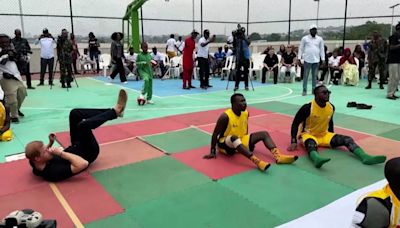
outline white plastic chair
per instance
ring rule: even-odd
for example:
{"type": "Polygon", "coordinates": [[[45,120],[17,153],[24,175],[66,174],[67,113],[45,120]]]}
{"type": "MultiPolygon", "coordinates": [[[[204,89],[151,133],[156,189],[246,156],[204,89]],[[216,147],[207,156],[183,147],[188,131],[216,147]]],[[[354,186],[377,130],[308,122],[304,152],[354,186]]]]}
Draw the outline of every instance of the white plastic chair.
{"type": "Polygon", "coordinates": [[[169,71],[168,73],[171,78],[179,78],[179,76],[182,71],[181,72],[182,66],[182,57],[180,56],[176,56],[170,59],[170,65],[168,71],[169,71]]]}
{"type": "Polygon", "coordinates": [[[102,54],[100,55],[99,64],[99,68],[103,70],[103,76],[106,77],[107,75],[107,68],[108,70],[111,63],[111,55],[109,54],[102,54]]]}
{"type": "Polygon", "coordinates": [[[253,54],[251,58],[252,63],[252,67],[249,68],[249,75],[252,76],[253,72],[259,72],[260,77],[259,78],[261,81],[261,74],[263,66],[263,61],[266,55],[265,54],[259,55],[261,54],[253,54]]]}
{"type": "Polygon", "coordinates": [[[223,68],[222,69],[222,73],[223,77],[222,75],[223,78],[226,71],[226,75],[229,77],[230,72],[233,68],[233,64],[234,56],[230,56],[226,58],[225,64],[223,68]]]}

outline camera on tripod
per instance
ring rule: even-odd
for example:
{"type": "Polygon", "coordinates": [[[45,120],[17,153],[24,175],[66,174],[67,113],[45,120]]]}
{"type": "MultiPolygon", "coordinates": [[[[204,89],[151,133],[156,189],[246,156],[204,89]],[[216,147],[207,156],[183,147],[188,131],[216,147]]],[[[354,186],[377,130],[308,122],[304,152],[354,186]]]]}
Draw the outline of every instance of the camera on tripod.
{"type": "Polygon", "coordinates": [[[235,39],[243,39],[245,34],[245,30],[246,31],[244,27],[242,27],[239,23],[237,26],[237,29],[232,31],[232,35],[234,38],[235,39]]]}

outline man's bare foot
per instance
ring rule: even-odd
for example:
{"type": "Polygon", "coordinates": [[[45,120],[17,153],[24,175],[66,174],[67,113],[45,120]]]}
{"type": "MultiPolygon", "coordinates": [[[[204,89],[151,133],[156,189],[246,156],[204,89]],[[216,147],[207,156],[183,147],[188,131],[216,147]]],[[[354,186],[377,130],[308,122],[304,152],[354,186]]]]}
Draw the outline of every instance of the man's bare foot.
{"type": "Polygon", "coordinates": [[[117,103],[114,108],[116,113],[118,117],[123,117],[124,111],[126,106],[127,100],[128,99],[126,91],[123,89],[122,88],[119,92],[118,99],[117,103]]]}

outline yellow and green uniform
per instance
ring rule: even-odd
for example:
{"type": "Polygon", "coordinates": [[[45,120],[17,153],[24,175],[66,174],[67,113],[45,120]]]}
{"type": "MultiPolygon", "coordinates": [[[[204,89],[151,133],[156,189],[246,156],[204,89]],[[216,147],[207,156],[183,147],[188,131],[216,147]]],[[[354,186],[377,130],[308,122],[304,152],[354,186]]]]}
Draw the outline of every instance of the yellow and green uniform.
{"type": "MultiPolygon", "coordinates": [[[[0,101],[0,130],[6,123],[6,117],[7,113],[5,108],[3,104],[0,101]]],[[[8,130],[1,134],[0,135],[0,141],[8,141],[12,140],[13,136],[11,129],[8,129],[8,130]]]]}
{"type": "Polygon", "coordinates": [[[228,109],[224,112],[228,117],[229,121],[226,129],[223,135],[218,140],[218,150],[223,153],[227,153],[230,154],[235,152],[234,148],[228,147],[225,143],[225,139],[229,136],[234,136],[238,137],[241,141],[243,146],[247,148],[248,149],[252,149],[249,146],[250,136],[248,133],[248,118],[249,114],[247,110],[241,112],[240,116],[238,116],[234,113],[232,109],[228,109]]]}
{"type": "Polygon", "coordinates": [[[395,195],[388,184],[383,188],[379,190],[369,193],[365,196],[363,198],[356,208],[356,212],[353,218],[353,225],[356,227],[386,227],[393,228],[400,227],[399,214],[399,208],[400,204],[399,200],[395,195]]]}
{"type": "Polygon", "coordinates": [[[320,107],[314,99],[313,101],[303,106],[296,115],[292,125],[292,129],[291,133],[292,137],[292,141],[296,142],[296,140],[299,130],[299,126],[302,124],[300,128],[300,137],[304,143],[308,139],[313,139],[318,145],[323,146],[330,146],[331,140],[335,134],[333,131],[333,122],[334,106],[329,102],[326,103],[325,107],[320,107]]]}

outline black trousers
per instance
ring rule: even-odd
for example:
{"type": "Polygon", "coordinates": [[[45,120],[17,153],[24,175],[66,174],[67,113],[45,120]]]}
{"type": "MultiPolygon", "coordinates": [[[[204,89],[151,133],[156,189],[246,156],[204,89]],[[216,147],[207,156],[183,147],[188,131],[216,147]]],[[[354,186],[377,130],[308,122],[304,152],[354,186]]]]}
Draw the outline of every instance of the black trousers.
{"type": "Polygon", "coordinates": [[[70,130],[71,146],[65,150],[80,156],[86,160],[91,163],[96,159],[99,153],[99,146],[97,140],[93,134],[92,130],[100,126],[104,123],[109,120],[116,119],[117,115],[114,109],[73,109],[70,113],[69,118],[70,130]]]}
{"type": "Polygon", "coordinates": [[[53,58],[47,59],[41,58],[41,68],[40,79],[40,83],[43,83],[44,81],[44,76],[46,72],[47,66],[49,70],[49,84],[52,84],[53,80],[54,56],[53,58]]]}
{"type": "MultiPolygon", "coordinates": [[[[275,67],[273,70],[273,78],[274,84],[277,84],[278,72],[278,67],[275,67]]],[[[262,83],[266,83],[266,74],[268,70],[266,69],[268,68],[263,67],[262,70],[262,83]]]]}
{"type": "Polygon", "coordinates": [[[209,63],[207,58],[198,57],[197,60],[198,58],[199,69],[200,67],[199,71],[200,77],[199,75],[200,81],[200,87],[205,87],[209,85],[209,74],[210,68],[209,63]]]}
{"type": "Polygon", "coordinates": [[[118,73],[119,75],[121,82],[123,82],[127,81],[125,73],[125,70],[123,65],[122,58],[117,58],[116,60],[115,58],[116,63],[116,67],[112,73],[111,72],[110,76],[113,80],[115,78],[118,73]]]}
{"type": "Polygon", "coordinates": [[[32,87],[31,81],[30,64],[29,62],[22,61],[18,61],[20,62],[17,62],[17,66],[19,71],[20,71],[21,75],[25,75],[26,77],[26,83],[28,88],[32,87]]]}
{"type": "Polygon", "coordinates": [[[250,61],[249,59],[245,59],[237,62],[236,71],[235,84],[235,88],[238,88],[241,80],[243,78],[245,85],[246,88],[248,88],[249,78],[248,80],[249,74],[250,61]]]}

